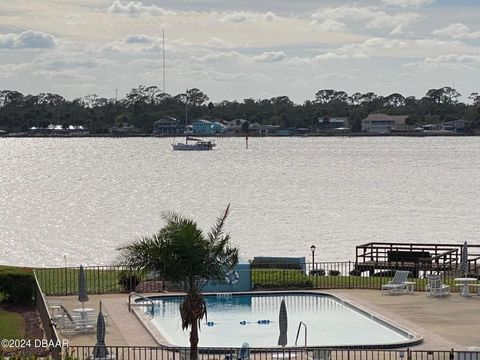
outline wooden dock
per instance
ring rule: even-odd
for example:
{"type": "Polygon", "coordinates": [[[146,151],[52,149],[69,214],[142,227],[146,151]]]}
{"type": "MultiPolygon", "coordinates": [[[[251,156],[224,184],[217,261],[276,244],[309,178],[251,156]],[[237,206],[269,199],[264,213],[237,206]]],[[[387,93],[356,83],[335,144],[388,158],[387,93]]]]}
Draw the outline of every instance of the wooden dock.
{"type": "MultiPolygon", "coordinates": [[[[401,270],[407,270],[411,271],[413,276],[417,277],[420,272],[441,272],[454,271],[460,267],[461,259],[463,251],[463,244],[437,244],[415,243],[397,243],[371,242],[356,247],[356,259],[355,270],[360,273],[368,271],[371,276],[378,271],[401,270]]],[[[476,274],[480,273],[480,245],[467,245],[468,252],[469,273],[476,274]]]]}

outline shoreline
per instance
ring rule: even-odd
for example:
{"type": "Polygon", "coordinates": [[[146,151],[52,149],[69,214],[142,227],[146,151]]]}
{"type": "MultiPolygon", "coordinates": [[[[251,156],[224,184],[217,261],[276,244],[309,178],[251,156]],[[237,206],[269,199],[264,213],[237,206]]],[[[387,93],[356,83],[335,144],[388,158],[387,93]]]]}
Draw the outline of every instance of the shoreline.
{"type": "MultiPolygon", "coordinates": [[[[313,134],[280,135],[268,135],[248,134],[248,138],[291,138],[332,137],[473,137],[480,136],[480,134],[435,133],[390,133],[386,134],[362,133],[311,133],[313,134]]],[[[132,134],[128,135],[124,134],[120,135],[104,134],[72,135],[60,135],[38,134],[33,135],[23,134],[5,134],[0,136],[0,138],[144,138],[148,137],[157,138],[183,138],[184,136],[161,135],[145,134],[132,134]]],[[[246,134],[210,135],[197,134],[192,136],[210,138],[244,138],[246,134]]]]}

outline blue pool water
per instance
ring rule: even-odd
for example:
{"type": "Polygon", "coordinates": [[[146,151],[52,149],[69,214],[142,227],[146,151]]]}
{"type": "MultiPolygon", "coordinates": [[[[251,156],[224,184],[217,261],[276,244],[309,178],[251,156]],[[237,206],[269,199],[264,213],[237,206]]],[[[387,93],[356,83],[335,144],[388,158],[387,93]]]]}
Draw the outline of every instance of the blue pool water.
{"type": "MultiPolygon", "coordinates": [[[[412,336],[405,332],[333,296],[318,294],[290,294],[256,295],[233,295],[229,297],[205,296],[209,321],[201,324],[199,346],[208,347],[240,347],[245,341],[252,347],[276,347],[279,334],[278,316],[281,300],[285,299],[288,316],[288,346],[294,346],[299,322],[303,321],[307,326],[308,333],[307,346],[352,346],[405,344],[412,341],[412,336]]],[[[169,344],[186,347],[189,343],[189,331],[183,331],[181,327],[179,308],[182,297],[153,297],[156,304],[155,315],[151,321],[158,328],[169,344]]],[[[303,328],[299,338],[298,346],[304,346],[304,334],[303,328]]]]}

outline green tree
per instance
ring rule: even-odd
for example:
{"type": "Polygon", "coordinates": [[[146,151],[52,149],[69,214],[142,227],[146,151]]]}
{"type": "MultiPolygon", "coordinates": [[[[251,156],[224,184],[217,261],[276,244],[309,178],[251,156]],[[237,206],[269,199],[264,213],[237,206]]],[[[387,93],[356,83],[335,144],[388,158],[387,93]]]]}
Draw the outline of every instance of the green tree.
{"type": "Polygon", "coordinates": [[[201,321],[207,314],[206,304],[202,295],[202,289],[208,280],[221,280],[226,272],[234,268],[238,261],[238,249],[230,246],[230,235],[222,233],[229,211],[229,204],[225,211],[208,233],[204,234],[195,221],[188,219],[177,213],[173,212],[164,215],[167,224],[157,233],[151,236],[136,240],[124,247],[120,248],[123,264],[138,271],[152,271],[160,275],[165,279],[182,284],[186,295],[180,306],[182,326],[184,330],[190,328],[190,338],[191,360],[197,359],[198,343],[198,331],[201,321]]]}

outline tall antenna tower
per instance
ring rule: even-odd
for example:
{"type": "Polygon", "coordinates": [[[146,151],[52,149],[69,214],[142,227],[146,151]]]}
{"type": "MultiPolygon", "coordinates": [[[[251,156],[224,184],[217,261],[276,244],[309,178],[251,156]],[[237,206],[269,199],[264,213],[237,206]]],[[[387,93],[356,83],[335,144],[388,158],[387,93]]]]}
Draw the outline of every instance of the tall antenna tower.
{"type": "Polygon", "coordinates": [[[166,75],[165,68],[165,33],[163,28],[162,32],[163,42],[163,52],[162,50],[163,56],[163,93],[167,92],[166,91],[165,82],[165,73],[166,75]]]}

